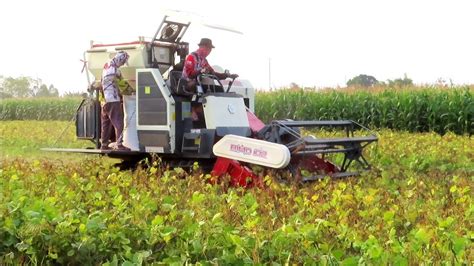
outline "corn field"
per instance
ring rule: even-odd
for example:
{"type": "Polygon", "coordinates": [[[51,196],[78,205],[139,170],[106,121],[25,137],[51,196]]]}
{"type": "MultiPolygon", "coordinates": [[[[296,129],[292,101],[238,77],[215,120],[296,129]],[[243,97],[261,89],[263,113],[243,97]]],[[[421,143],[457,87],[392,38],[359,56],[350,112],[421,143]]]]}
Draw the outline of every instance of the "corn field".
{"type": "Polygon", "coordinates": [[[77,109],[82,99],[80,98],[24,98],[18,99],[5,99],[0,101],[0,120],[71,120],[77,109]]]}
{"type": "MultiPolygon", "coordinates": [[[[442,134],[449,132],[472,135],[474,131],[474,108],[473,89],[468,87],[445,88],[427,87],[425,88],[396,89],[370,90],[353,90],[345,89],[320,91],[297,89],[299,90],[281,90],[269,92],[257,92],[255,107],[256,114],[262,121],[267,122],[276,119],[312,120],[339,120],[344,119],[353,120],[365,126],[373,128],[385,128],[415,132],[435,132],[442,134]]],[[[71,120],[81,100],[80,98],[45,98],[43,99],[8,99],[0,101],[0,120],[71,120]]]]}
{"type": "Polygon", "coordinates": [[[466,88],[441,89],[431,88],[408,90],[384,90],[380,92],[360,91],[345,92],[341,90],[336,90],[321,92],[302,90],[283,90],[272,92],[262,92],[257,94],[256,101],[256,114],[262,121],[266,122],[276,119],[312,120],[339,120],[344,119],[353,120],[363,125],[375,128],[388,128],[398,130],[404,130],[412,132],[435,132],[443,134],[449,131],[458,134],[473,134],[474,122],[474,102],[472,89],[466,88]]]}

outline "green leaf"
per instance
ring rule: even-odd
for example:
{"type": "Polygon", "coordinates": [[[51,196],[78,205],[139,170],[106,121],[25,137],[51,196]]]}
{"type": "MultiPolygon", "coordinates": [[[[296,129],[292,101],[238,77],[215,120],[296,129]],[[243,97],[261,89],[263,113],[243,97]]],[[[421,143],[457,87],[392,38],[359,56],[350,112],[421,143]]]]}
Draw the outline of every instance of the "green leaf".
{"type": "Polygon", "coordinates": [[[335,250],[334,250],[331,252],[334,257],[338,260],[340,260],[343,255],[344,255],[344,251],[339,249],[335,250]]]}
{"type": "Polygon", "coordinates": [[[86,225],[86,229],[89,231],[95,231],[93,230],[103,229],[105,228],[105,224],[103,222],[101,217],[94,217],[88,221],[86,225]]]}
{"type": "Polygon", "coordinates": [[[407,266],[409,265],[408,260],[408,259],[400,255],[398,255],[393,258],[393,265],[402,266],[407,266]]]}
{"type": "Polygon", "coordinates": [[[200,254],[203,250],[203,246],[200,240],[198,239],[192,241],[192,244],[194,251],[196,254],[200,254]]]}
{"type": "Polygon", "coordinates": [[[172,205],[175,203],[174,200],[174,198],[170,196],[164,196],[163,199],[163,204],[167,204],[172,205]]]}
{"type": "Polygon", "coordinates": [[[426,229],[421,228],[416,232],[415,237],[416,239],[421,242],[425,244],[428,244],[430,241],[431,237],[429,233],[425,230],[426,229]]]}
{"type": "Polygon", "coordinates": [[[237,235],[231,234],[229,234],[229,236],[232,242],[237,246],[241,247],[243,243],[241,237],[237,235]]]}
{"type": "Polygon", "coordinates": [[[350,257],[345,259],[341,262],[341,266],[357,266],[358,264],[359,258],[357,257],[350,257]]]}
{"type": "Polygon", "coordinates": [[[86,225],[81,223],[79,227],[79,231],[82,233],[86,231],[86,225]]]}
{"type": "Polygon", "coordinates": [[[19,242],[21,243],[17,243],[15,246],[15,247],[18,251],[23,252],[27,250],[27,249],[31,246],[23,242],[19,242]]]}
{"type": "Polygon", "coordinates": [[[387,222],[392,221],[394,217],[395,213],[391,211],[386,211],[384,214],[384,220],[387,222]]]}
{"type": "Polygon", "coordinates": [[[154,219],[152,221],[152,225],[154,226],[158,226],[163,224],[164,222],[164,217],[160,215],[156,215],[154,219]]]}
{"type": "Polygon", "coordinates": [[[175,233],[178,230],[174,227],[170,226],[166,226],[161,232],[162,235],[167,235],[175,233]]]}
{"type": "Polygon", "coordinates": [[[102,200],[102,194],[99,192],[95,192],[94,196],[95,198],[100,200],[101,198],[102,200]]]}
{"type": "Polygon", "coordinates": [[[212,221],[214,224],[216,221],[220,221],[222,216],[222,213],[219,212],[217,213],[213,216],[212,221]]]}
{"type": "Polygon", "coordinates": [[[110,266],[117,266],[118,264],[118,259],[116,254],[114,254],[113,257],[112,261],[110,266]]]}
{"type": "Polygon", "coordinates": [[[205,195],[200,193],[196,191],[197,192],[194,192],[192,196],[191,203],[194,205],[198,205],[202,203],[205,199],[206,197],[205,195]]]}
{"type": "Polygon", "coordinates": [[[370,258],[375,259],[380,257],[383,252],[383,250],[380,246],[376,245],[372,245],[368,250],[368,253],[370,257],[370,258]]]}
{"type": "Polygon", "coordinates": [[[465,238],[461,237],[454,237],[453,242],[453,249],[456,255],[459,256],[464,250],[466,246],[467,241],[468,242],[465,238]]]}
{"type": "Polygon", "coordinates": [[[450,216],[448,217],[444,220],[439,221],[438,224],[439,226],[443,228],[447,228],[451,226],[455,220],[453,217],[450,216]]]}
{"type": "Polygon", "coordinates": [[[48,257],[49,257],[53,259],[57,259],[58,258],[58,254],[54,252],[50,252],[48,253],[48,257]]]}

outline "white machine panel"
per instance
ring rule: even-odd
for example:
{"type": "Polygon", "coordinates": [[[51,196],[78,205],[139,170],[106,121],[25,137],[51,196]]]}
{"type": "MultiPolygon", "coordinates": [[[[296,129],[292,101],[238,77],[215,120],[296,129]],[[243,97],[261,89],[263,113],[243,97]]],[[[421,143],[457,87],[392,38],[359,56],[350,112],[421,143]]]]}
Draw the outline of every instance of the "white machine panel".
{"type": "Polygon", "coordinates": [[[216,156],[250,163],[264,166],[279,169],[286,167],[289,163],[291,158],[290,152],[286,146],[281,144],[273,143],[261,140],[232,135],[226,135],[213,146],[213,151],[216,156]]]}
{"type": "MultiPolygon", "coordinates": [[[[249,108],[251,112],[255,112],[255,91],[251,83],[247,80],[240,79],[236,79],[232,85],[230,91],[230,92],[234,92],[238,94],[243,96],[246,99],[248,99],[249,108]]],[[[221,82],[225,90],[227,90],[230,80],[228,79],[221,81],[221,82]]]]}
{"type": "Polygon", "coordinates": [[[206,103],[203,104],[203,106],[206,124],[207,129],[216,129],[216,127],[249,127],[249,124],[247,116],[246,109],[243,98],[237,97],[231,97],[215,96],[211,95],[205,97],[206,103]]]}

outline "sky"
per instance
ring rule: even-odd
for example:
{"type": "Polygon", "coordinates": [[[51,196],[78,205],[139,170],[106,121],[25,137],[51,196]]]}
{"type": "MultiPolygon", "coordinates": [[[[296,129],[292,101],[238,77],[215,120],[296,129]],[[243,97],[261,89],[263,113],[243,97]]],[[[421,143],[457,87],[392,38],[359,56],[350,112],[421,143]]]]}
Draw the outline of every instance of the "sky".
{"type": "Polygon", "coordinates": [[[128,42],[138,40],[139,35],[152,38],[164,15],[176,10],[192,19],[191,25],[183,40],[189,42],[191,51],[195,50],[201,37],[211,38],[216,47],[208,58],[211,65],[219,65],[248,80],[258,89],[279,88],[295,83],[301,86],[318,88],[344,86],[349,79],[360,74],[372,75],[380,81],[402,78],[405,74],[417,84],[434,84],[440,79],[457,85],[474,84],[474,36],[472,14],[474,10],[474,0],[399,0],[265,1],[157,0],[152,1],[138,0],[97,0],[63,1],[8,0],[1,3],[0,23],[2,36],[0,44],[0,75],[13,77],[28,76],[41,79],[47,85],[52,84],[61,92],[84,92],[87,87],[86,73],[81,73],[83,52],[90,48],[90,40],[99,43],[128,42]],[[238,30],[241,34],[209,28],[202,24],[221,25],[238,30]]]}

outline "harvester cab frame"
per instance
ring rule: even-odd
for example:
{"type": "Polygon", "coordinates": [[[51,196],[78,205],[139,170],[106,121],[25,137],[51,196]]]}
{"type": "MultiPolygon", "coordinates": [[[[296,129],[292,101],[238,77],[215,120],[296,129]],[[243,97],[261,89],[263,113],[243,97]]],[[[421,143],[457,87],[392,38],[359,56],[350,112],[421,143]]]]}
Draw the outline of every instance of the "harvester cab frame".
{"type": "Polygon", "coordinates": [[[202,74],[198,76],[196,91],[187,91],[183,85],[181,76],[185,59],[189,52],[189,43],[181,41],[191,23],[175,21],[165,16],[152,39],[148,42],[141,36],[138,41],[112,44],[94,44],[86,51],[87,59],[86,69],[99,81],[102,73],[103,65],[119,51],[126,51],[130,56],[127,65],[121,67],[122,75],[134,92],[132,95],[123,95],[124,117],[124,145],[130,148],[130,151],[118,150],[100,150],[101,105],[99,101],[99,89],[91,85],[89,96],[82,100],[76,114],[76,135],[78,139],[84,139],[92,141],[95,147],[84,149],[51,148],[43,150],[97,154],[122,159],[122,166],[127,167],[136,165],[140,160],[157,154],[162,161],[172,166],[191,167],[196,161],[206,170],[212,169],[213,176],[221,176],[227,174],[231,175],[231,184],[246,187],[262,184],[261,178],[250,169],[253,164],[272,169],[282,169],[301,181],[310,181],[328,176],[339,177],[357,175],[358,171],[351,170],[353,162],[357,162],[360,169],[369,169],[370,166],[363,155],[363,149],[371,143],[377,141],[377,137],[372,132],[367,136],[354,136],[356,129],[367,129],[352,121],[301,121],[279,120],[266,124],[261,121],[254,115],[255,91],[251,83],[241,78],[223,81],[212,75],[202,74]],[[326,128],[344,130],[346,136],[319,138],[312,136],[304,136],[301,132],[306,128],[326,128]],[[343,154],[343,161],[337,164],[325,159],[328,154],[343,154]],[[201,109],[199,114],[195,114],[194,109],[201,109]],[[309,176],[305,172],[312,172],[309,176]]]}
{"type": "Polygon", "coordinates": [[[178,65],[182,66],[186,57],[189,52],[189,44],[185,42],[181,42],[182,38],[191,24],[190,22],[184,23],[173,21],[168,19],[166,15],[163,19],[150,43],[150,47],[148,53],[150,65],[155,68],[159,68],[162,64],[174,67],[178,65]],[[163,60],[158,60],[157,55],[161,52],[154,49],[160,49],[158,43],[165,43],[172,44],[173,49],[169,59],[163,63],[163,60]],[[174,64],[174,56],[175,52],[180,58],[179,64],[174,64]]]}

